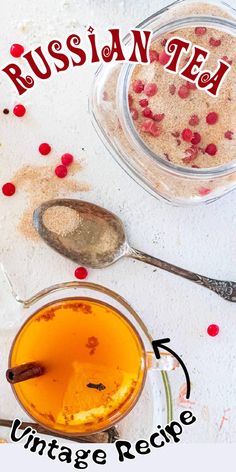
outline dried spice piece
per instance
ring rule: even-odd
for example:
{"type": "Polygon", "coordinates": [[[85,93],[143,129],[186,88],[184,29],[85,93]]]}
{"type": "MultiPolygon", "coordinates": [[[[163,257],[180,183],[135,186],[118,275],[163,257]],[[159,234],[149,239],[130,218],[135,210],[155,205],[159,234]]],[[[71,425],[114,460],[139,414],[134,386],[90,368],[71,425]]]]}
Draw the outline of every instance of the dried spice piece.
{"type": "Polygon", "coordinates": [[[5,108],[3,110],[3,114],[7,115],[7,113],[8,115],[10,111],[8,110],[10,109],[5,108]]]}
{"type": "Polygon", "coordinates": [[[30,362],[32,363],[27,363],[22,365],[11,368],[9,368],[6,372],[6,378],[9,383],[13,384],[25,381],[39,376],[43,375],[45,371],[43,366],[34,362],[30,362]]]}
{"type": "Polygon", "coordinates": [[[105,385],[101,383],[97,384],[92,383],[88,383],[87,386],[89,388],[95,389],[99,391],[101,391],[105,389],[106,389],[105,385]]]}
{"type": "Polygon", "coordinates": [[[42,314],[37,316],[36,321],[39,322],[42,320],[46,321],[50,321],[51,320],[55,317],[55,313],[56,309],[54,308],[55,309],[51,309],[42,314]]]}

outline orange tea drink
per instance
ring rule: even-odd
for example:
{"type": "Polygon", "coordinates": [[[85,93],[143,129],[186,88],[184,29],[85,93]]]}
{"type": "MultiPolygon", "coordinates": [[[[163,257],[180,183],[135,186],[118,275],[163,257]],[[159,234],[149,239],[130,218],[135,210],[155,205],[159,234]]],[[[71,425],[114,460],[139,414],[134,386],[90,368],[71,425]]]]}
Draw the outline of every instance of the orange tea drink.
{"type": "Polygon", "coordinates": [[[53,302],[45,306],[31,316],[22,327],[14,342],[10,356],[9,368],[34,362],[44,367],[42,375],[15,383],[13,389],[22,406],[32,418],[48,429],[73,434],[87,434],[108,428],[122,418],[134,405],[137,400],[145,379],[145,357],[143,344],[138,334],[129,321],[114,308],[102,302],[87,298],[71,298],[53,302]]]}

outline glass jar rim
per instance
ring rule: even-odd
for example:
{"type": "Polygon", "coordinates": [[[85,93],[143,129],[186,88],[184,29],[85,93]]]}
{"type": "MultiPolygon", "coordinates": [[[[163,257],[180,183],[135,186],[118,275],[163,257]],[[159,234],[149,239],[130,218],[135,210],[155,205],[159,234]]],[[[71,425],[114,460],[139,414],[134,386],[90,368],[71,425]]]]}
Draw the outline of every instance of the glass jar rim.
{"type": "MultiPolygon", "coordinates": [[[[136,64],[124,63],[119,74],[116,100],[122,126],[125,134],[129,136],[129,140],[131,140],[135,150],[142,153],[146,158],[150,159],[159,165],[162,169],[167,170],[173,174],[194,179],[211,178],[221,177],[235,172],[236,166],[236,158],[231,162],[221,166],[205,168],[190,168],[177,165],[165,160],[150,149],[140,137],[133,123],[129,108],[128,98],[130,79],[136,64]]],[[[162,34],[173,31],[182,27],[193,26],[208,26],[225,31],[236,36],[236,22],[228,20],[222,17],[199,15],[197,16],[190,16],[168,22],[161,25],[153,30],[152,41],[162,34]]],[[[158,14],[154,14],[138,25],[137,28],[146,28],[160,13],[159,11],[158,14]]],[[[128,45],[129,38],[127,35],[124,39],[125,44],[128,45]]],[[[171,5],[174,5],[181,2],[176,1],[171,5]]]]}

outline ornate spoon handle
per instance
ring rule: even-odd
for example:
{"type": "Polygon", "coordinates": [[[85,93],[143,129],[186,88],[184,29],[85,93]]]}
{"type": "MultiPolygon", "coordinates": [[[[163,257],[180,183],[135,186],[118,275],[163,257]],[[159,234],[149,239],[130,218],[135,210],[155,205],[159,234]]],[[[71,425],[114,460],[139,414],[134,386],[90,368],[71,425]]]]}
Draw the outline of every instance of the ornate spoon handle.
{"type": "Polygon", "coordinates": [[[135,249],[131,248],[127,255],[130,257],[157,267],[164,270],[189,280],[205,287],[213,291],[226,300],[232,302],[236,302],[236,282],[218,280],[209,278],[178,267],[174,265],[151,256],[144,253],[135,249]]]}

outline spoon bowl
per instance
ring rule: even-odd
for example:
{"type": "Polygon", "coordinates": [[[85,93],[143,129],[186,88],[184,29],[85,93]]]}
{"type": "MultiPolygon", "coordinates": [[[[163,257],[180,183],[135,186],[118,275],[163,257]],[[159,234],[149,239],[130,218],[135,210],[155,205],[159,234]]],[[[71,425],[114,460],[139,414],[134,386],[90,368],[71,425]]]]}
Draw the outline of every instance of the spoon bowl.
{"type": "Polygon", "coordinates": [[[155,266],[171,273],[182,277],[203,286],[216,293],[224,299],[232,302],[236,302],[236,283],[232,281],[219,280],[210,278],[176,266],[168,262],[160,260],[141,251],[130,247],[126,238],[124,226],[121,220],[114,214],[94,204],[88,202],[70,199],[56,199],[42,204],[39,208],[35,210],[33,217],[33,223],[39,234],[48,245],[61,254],[70,259],[80,264],[96,269],[106,267],[112,264],[122,257],[127,256],[155,266]]]}
{"type": "Polygon", "coordinates": [[[125,255],[128,249],[128,244],[126,239],[124,226],[121,220],[114,214],[94,204],[84,201],[69,199],[59,199],[48,201],[35,210],[33,216],[33,224],[39,234],[46,243],[55,250],[64,256],[80,264],[93,268],[102,268],[110,265],[125,255]],[[63,217],[62,209],[65,209],[71,218],[74,218],[75,224],[70,223],[66,229],[62,221],[63,217]],[[48,226],[46,225],[47,219],[51,218],[56,219],[61,218],[61,222],[56,222],[60,231],[56,232],[52,230],[52,223],[48,226]]]}

